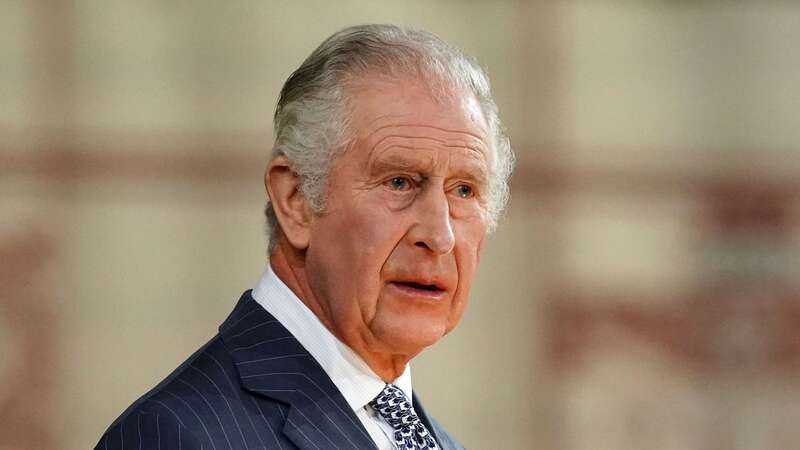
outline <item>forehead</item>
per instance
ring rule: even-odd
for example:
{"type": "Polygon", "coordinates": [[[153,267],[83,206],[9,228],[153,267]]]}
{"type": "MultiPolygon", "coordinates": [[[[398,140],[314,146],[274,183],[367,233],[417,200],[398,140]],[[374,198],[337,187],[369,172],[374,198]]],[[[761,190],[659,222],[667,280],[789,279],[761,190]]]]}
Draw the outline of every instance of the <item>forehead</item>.
{"type": "Polygon", "coordinates": [[[359,146],[369,148],[384,147],[394,141],[404,140],[405,144],[397,144],[415,147],[415,142],[423,147],[432,145],[436,147],[475,154],[489,161],[491,157],[486,121],[475,95],[466,92],[445,96],[434,96],[425,84],[414,80],[393,80],[378,78],[369,78],[357,84],[351,97],[351,127],[359,146]]]}

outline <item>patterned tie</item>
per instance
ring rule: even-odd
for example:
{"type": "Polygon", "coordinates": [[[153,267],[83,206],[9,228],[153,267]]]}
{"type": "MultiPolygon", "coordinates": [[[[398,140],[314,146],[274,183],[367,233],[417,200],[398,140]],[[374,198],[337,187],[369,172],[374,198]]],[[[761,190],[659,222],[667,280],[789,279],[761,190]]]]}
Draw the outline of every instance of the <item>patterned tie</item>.
{"type": "Polygon", "coordinates": [[[439,449],[435,441],[419,418],[402,390],[391,384],[387,384],[382,391],[370,404],[395,430],[395,440],[400,450],[439,449]]]}

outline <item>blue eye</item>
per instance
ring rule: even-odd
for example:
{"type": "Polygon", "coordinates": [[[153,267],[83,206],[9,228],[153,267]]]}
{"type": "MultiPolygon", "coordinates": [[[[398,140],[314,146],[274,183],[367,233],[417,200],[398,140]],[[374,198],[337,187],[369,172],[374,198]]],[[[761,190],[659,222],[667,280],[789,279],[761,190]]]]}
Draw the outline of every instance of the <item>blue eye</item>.
{"type": "Polygon", "coordinates": [[[459,197],[464,198],[470,198],[474,196],[474,193],[472,187],[463,184],[456,187],[456,193],[459,197]]]}
{"type": "Polygon", "coordinates": [[[412,186],[412,181],[407,177],[397,176],[399,177],[394,177],[389,180],[385,183],[390,189],[400,191],[404,191],[410,189],[412,186]]]}

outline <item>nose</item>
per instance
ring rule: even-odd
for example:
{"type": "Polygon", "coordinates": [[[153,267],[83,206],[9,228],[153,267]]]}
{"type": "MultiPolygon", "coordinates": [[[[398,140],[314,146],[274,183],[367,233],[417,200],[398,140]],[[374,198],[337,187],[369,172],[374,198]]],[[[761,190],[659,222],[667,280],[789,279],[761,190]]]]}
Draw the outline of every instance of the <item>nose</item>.
{"type": "Polygon", "coordinates": [[[449,206],[445,193],[439,189],[429,189],[422,193],[422,198],[418,198],[417,213],[417,221],[409,232],[409,236],[414,245],[425,249],[437,255],[442,255],[450,253],[454,249],[455,239],[451,221],[449,206]]]}

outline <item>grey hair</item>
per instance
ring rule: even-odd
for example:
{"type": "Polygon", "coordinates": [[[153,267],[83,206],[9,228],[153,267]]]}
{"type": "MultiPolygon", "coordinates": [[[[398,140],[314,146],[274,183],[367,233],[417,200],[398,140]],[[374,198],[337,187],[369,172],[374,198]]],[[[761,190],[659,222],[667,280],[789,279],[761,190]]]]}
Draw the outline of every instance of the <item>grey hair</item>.
{"type": "MultiPolygon", "coordinates": [[[[271,159],[284,155],[288,160],[290,170],[300,178],[299,189],[315,213],[324,212],[328,173],[336,157],[349,146],[352,135],[349,120],[348,83],[366,75],[380,75],[398,79],[411,78],[426,82],[435,95],[450,96],[471,92],[478,101],[488,125],[494,154],[490,177],[488,202],[490,231],[494,229],[509,200],[508,180],[514,167],[514,155],[500,120],[497,106],[492,97],[488,76],[475,60],[430,32],[390,25],[360,25],[341,30],[324,41],[287,80],[281,91],[274,116],[274,142],[271,159]]],[[[268,201],[265,212],[269,234],[269,251],[273,251],[280,229],[272,204],[268,201]]]]}

